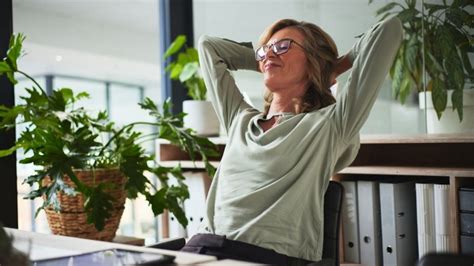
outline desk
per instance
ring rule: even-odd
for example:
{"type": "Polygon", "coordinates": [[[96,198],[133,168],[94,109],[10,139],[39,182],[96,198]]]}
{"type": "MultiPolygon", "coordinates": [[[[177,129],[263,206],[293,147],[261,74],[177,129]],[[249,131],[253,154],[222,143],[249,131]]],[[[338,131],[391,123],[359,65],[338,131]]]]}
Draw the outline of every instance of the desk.
{"type": "Polygon", "coordinates": [[[53,256],[61,256],[76,255],[84,253],[97,251],[114,248],[125,249],[135,251],[172,255],[176,257],[175,263],[179,265],[197,264],[215,261],[216,257],[174,251],[150,248],[140,247],[129,245],[100,241],[83,239],[56,235],[43,234],[8,228],[5,228],[7,233],[14,237],[14,246],[23,251],[28,250],[29,242],[31,245],[30,260],[37,260],[53,256]]]}

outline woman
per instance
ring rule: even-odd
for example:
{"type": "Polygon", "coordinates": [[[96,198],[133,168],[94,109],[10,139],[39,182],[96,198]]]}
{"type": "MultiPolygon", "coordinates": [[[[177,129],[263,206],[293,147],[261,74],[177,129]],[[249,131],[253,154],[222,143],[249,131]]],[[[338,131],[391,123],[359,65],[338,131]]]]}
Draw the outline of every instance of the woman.
{"type": "Polygon", "coordinates": [[[313,24],[286,19],[278,21],[269,27],[260,40],[261,47],[254,52],[248,45],[213,37],[202,37],[199,42],[200,63],[210,99],[229,138],[220,166],[213,180],[207,201],[207,215],[200,233],[189,240],[183,251],[214,255],[220,258],[230,258],[270,264],[302,264],[321,260],[323,233],[323,198],[331,176],[350,164],[355,157],[359,147],[359,131],[366,119],[393,60],[401,41],[402,29],[398,19],[391,18],[374,26],[356,42],[348,54],[339,58],[334,41],[321,29],[313,24]],[[263,113],[245,102],[229,70],[253,70],[262,72],[267,92],[265,98],[266,103],[263,113]],[[352,73],[346,85],[339,93],[336,102],[329,89],[336,77],[352,67],[352,73]]]}

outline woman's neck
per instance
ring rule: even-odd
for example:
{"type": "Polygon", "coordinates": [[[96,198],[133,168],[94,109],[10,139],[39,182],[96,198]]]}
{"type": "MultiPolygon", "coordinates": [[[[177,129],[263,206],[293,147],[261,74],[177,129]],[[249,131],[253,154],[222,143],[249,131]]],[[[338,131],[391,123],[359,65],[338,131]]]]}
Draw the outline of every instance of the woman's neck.
{"type": "Polygon", "coordinates": [[[273,97],[268,113],[270,115],[274,114],[289,113],[298,113],[298,110],[300,105],[301,97],[297,97],[283,96],[279,94],[274,93],[273,97]]]}

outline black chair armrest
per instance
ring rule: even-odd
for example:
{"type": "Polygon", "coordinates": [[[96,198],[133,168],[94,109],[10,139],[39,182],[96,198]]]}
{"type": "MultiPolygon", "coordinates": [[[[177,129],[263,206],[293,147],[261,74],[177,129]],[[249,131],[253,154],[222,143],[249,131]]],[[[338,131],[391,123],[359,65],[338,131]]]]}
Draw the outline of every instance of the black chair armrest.
{"type": "Polygon", "coordinates": [[[177,251],[184,247],[186,242],[187,241],[183,238],[176,238],[178,239],[173,239],[167,240],[154,244],[147,246],[147,247],[151,248],[164,249],[169,250],[173,250],[177,251]]]}

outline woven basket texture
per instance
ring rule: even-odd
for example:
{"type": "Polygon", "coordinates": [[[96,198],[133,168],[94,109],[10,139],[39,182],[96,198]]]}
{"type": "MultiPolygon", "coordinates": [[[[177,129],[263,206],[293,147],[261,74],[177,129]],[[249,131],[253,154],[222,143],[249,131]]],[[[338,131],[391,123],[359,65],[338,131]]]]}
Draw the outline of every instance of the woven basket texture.
{"type": "MultiPolygon", "coordinates": [[[[87,216],[84,210],[84,198],[81,193],[73,197],[61,192],[57,192],[61,208],[61,212],[56,212],[51,208],[45,209],[49,226],[53,234],[105,241],[113,241],[123,212],[127,194],[124,188],[125,187],[126,177],[117,169],[95,169],[94,171],[90,170],[75,170],[74,173],[82,182],[90,186],[99,183],[108,182],[114,186],[105,190],[114,200],[114,206],[111,217],[106,220],[105,226],[102,231],[98,231],[93,224],[87,224],[87,216]]],[[[66,175],[63,179],[66,184],[72,187],[75,187],[74,183],[66,175]]],[[[45,179],[44,185],[48,185],[51,180],[45,179]]]]}

